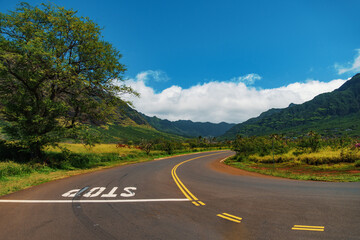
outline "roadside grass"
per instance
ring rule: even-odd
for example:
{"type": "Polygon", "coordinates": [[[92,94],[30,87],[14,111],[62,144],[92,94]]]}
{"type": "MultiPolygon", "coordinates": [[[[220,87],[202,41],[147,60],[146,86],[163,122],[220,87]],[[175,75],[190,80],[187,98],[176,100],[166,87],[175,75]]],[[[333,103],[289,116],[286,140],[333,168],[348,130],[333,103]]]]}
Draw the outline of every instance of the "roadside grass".
{"type": "Polygon", "coordinates": [[[265,156],[251,155],[246,158],[237,156],[228,159],[224,162],[231,166],[248,171],[279,177],[301,180],[326,181],[337,182],[356,182],[360,181],[360,153],[349,149],[343,150],[334,150],[330,148],[325,148],[318,152],[312,153],[303,153],[299,155],[293,151],[279,155],[274,155],[274,161],[272,156],[265,156]]]}
{"type": "MultiPolygon", "coordinates": [[[[121,147],[123,148],[118,148],[117,149],[116,144],[96,144],[94,147],[90,148],[85,146],[85,145],[77,143],[59,143],[59,146],[67,148],[70,152],[75,153],[116,153],[121,154],[138,153],[142,151],[140,149],[132,148],[127,148],[121,147]]],[[[61,152],[61,148],[57,148],[49,147],[46,152],[55,152],[57,153],[61,152]]]]}
{"type": "Polygon", "coordinates": [[[205,151],[216,150],[214,149],[195,149],[191,150],[187,149],[175,151],[170,155],[162,151],[152,151],[148,156],[145,152],[135,148],[117,148],[115,144],[99,144],[92,148],[88,148],[81,144],[61,143],[60,147],[66,147],[69,151],[62,152],[60,148],[49,148],[45,151],[47,157],[45,163],[38,163],[34,162],[26,163],[18,163],[11,161],[6,161],[0,162],[0,196],[8,194],[33,186],[47,182],[80,174],[97,171],[103,169],[129,164],[151,161],[155,159],[170,156],[205,151]]]}
{"type": "Polygon", "coordinates": [[[153,160],[152,158],[148,157],[141,157],[137,158],[119,159],[118,161],[104,162],[95,166],[95,165],[91,168],[86,168],[82,169],[73,167],[72,169],[61,169],[53,168],[46,166],[41,167],[37,168],[33,168],[31,164],[21,164],[20,163],[21,167],[16,165],[20,165],[12,162],[6,162],[7,166],[0,165],[0,172],[4,172],[11,166],[10,168],[14,168],[13,166],[19,167],[19,170],[17,170],[16,174],[5,176],[0,177],[0,196],[4,195],[24,189],[29,187],[38,185],[47,182],[68,177],[85,173],[96,171],[107,168],[129,164],[143,162],[153,160]],[[20,171],[25,168],[27,171],[20,171]]]}

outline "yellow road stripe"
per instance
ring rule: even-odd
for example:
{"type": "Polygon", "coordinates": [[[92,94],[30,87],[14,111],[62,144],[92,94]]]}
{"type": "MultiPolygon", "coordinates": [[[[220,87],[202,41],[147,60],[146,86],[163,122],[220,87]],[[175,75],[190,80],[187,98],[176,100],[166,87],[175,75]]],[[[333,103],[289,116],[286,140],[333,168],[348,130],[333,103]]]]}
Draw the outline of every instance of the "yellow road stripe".
{"type": "Polygon", "coordinates": [[[322,226],[314,226],[298,225],[294,225],[294,227],[292,227],[292,230],[296,230],[311,231],[324,231],[324,228],[326,227],[322,226]]]}
{"type": "Polygon", "coordinates": [[[217,216],[228,220],[233,222],[240,223],[241,223],[241,221],[231,218],[221,214],[217,214],[217,216]]]}
{"type": "Polygon", "coordinates": [[[324,226],[314,226],[300,225],[294,225],[294,227],[296,227],[303,228],[301,227],[310,228],[324,228],[324,226]]]}
{"type": "Polygon", "coordinates": [[[185,196],[188,199],[194,202],[192,202],[192,203],[197,206],[204,205],[206,204],[200,201],[195,203],[193,200],[198,201],[199,199],[192,194],[185,186],[181,181],[177,175],[176,172],[177,168],[181,165],[187,162],[197,159],[215,155],[220,154],[223,152],[219,152],[221,153],[216,153],[203,156],[201,156],[186,160],[174,166],[171,172],[173,178],[176,184],[181,191],[185,196]]]}
{"type": "Polygon", "coordinates": [[[240,217],[239,217],[226,213],[222,213],[222,214],[236,219],[241,220],[243,219],[240,217]]]}
{"type": "Polygon", "coordinates": [[[172,176],[175,182],[181,191],[185,196],[188,200],[192,201],[193,200],[183,189],[179,184],[175,176],[174,177],[174,173],[172,171],[172,176]]]}
{"type": "Polygon", "coordinates": [[[201,205],[196,202],[194,200],[192,203],[196,206],[200,206],[201,205]]]}
{"type": "Polygon", "coordinates": [[[324,231],[324,229],[320,229],[316,228],[317,229],[305,228],[297,228],[293,227],[292,230],[296,230],[311,231],[324,231]]]}
{"type": "MultiPolygon", "coordinates": [[[[176,168],[174,170],[174,174],[177,180],[184,190],[191,196],[193,200],[198,200],[185,186],[181,181],[176,174],[176,171],[178,166],[176,166],[176,168]]],[[[185,163],[184,161],[183,163],[185,163]]]]}

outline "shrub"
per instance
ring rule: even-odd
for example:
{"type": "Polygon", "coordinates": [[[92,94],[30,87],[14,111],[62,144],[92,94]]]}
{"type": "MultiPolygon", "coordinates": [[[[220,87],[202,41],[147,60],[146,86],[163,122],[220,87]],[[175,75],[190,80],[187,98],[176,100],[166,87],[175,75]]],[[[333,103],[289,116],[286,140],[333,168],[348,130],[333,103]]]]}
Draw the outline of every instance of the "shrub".
{"type": "Polygon", "coordinates": [[[164,141],[162,144],[162,150],[166,152],[167,154],[171,155],[173,152],[175,148],[175,144],[173,142],[169,141],[164,141]]]}
{"type": "MultiPolygon", "coordinates": [[[[234,155],[234,160],[238,162],[242,162],[246,160],[246,157],[243,155],[236,155],[235,157],[234,155]]],[[[251,161],[250,158],[249,160],[251,161]]]]}
{"type": "Polygon", "coordinates": [[[238,136],[236,140],[233,143],[231,149],[239,155],[250,156],[248,155],[257,154],[261,157],[265,156],[270,155],[274,152],[274,154],[283,154],[288,152],[290,148],[285,139],[279,138],[276,134],[277,138],[271,136],[270,140],[268,137],[246,137],[238,136]]]}
{"type": "Polygon", "coordinates": [[[25,162],[31,159],[31,155],[27,149],[21,147],[16,145],[16,144],[2,140],[0,140],[0,160],[12,160],[18,162],[25,162]]]}
{"type": "Polygon", "coordinates": [[[318,134],[312,131],[310,131],[307,135],[307,136],[301,139],[298,144],[298,149],[305,151],[309,150],[312,152],[317,152],[321,146],[321,136],[318,134]]]}
{"type": "Polygon", "coordinates": [[[86,154],[82,155],[78,154],[72,154],[70,158],[70,162],[71,166],[75,167],[76,168],[88,168],[90,163],[91,155],[86,154]]]}
{"type": "Polygon", "coordinates": [[[357,159],[357,157],[354,151],[346,150],[342,150],[340,154],[340,158],[342,159],[342,162],[352,163],[356,161],[357,159]]]}
{"type": "Polygon", "coordinates": [[[33,170],[31,166],[27,164],[20,164],[13,162],[9,161],[11,162],[4,162],[0,163],[0,178],[12,176],[16,176],[28,174],[32,172],[33,172],[33,170]]]}
{"type": "Polygon", "coordinates": [[[360,160],[357,160],[355,163],[355,167],[360,167],[360,160]]]}

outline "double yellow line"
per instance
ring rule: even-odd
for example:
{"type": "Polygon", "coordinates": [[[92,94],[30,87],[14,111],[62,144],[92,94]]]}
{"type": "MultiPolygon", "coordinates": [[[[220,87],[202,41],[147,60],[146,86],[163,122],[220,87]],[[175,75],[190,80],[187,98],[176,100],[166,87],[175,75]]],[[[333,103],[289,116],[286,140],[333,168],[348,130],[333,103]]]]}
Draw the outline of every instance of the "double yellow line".
{"type": "Polygon", "coordinates": [[[223,213],[221,214],[217,214],[217,216],[230,221],[237,223],[241,223],[242,218],[240,217],[235,216],[227,213],[223,213]]]}
{"type": "Polygon", "coordinates": [[[314,226],[298,225],[294,225],[294,227],[292,227],[292,230],[296,230],[311,231],[324,231],[324,226],[314,226]]]}
{"type": "Polygon", "coordinates": [[[176,173],[177,168],[181,165],[187,162],[197,159],[215,155],[220,154],[222,153],[213,153],[215,154],[211,154],[203,156],[197,157],[181,162],[173,167],[172,171],[171,172],[173,178],[176,184],[184,195],[188,199],[196,206],[204,206],[205,204],[205,203],[201,201],[189,191],[179,178],[176,173]]]}

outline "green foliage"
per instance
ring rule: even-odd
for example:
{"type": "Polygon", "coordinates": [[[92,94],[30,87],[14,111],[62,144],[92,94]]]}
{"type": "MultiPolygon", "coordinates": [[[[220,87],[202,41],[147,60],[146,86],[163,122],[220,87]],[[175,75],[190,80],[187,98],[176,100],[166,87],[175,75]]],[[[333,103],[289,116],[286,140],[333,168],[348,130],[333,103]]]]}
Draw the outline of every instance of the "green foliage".
{"type": "MultiPolygon", "coordinates": [[[[246,137],[238,136],[236,140],[233,141],[231,149],[237,153],[235,154],[242,156],[246,158],[250,155],[254,154],[258,154],[259,156],[263,156],[268,155],[273,153],[278,154],[285,153],[289,151],[289,147],[286,139],[284,139],[277,137],[276,139],[273,134],[270,138],[264,137],[246,137]]],[[[240,158],[243,160],[244,158],[240,158]]]]}
{"type": "Polygon", "coordinates": [[[105,122],[114,117],[118,106],[125,103],[118,97],[120,93],[126,93],[135,94],[132,89],[120,83],[125,68],[119,61],[121,55],[112,45],[101,38],[101,30],[99,26],[88,18],[78,17],[75,11],[66,9],[50,4],[43,4],[39,7],[34,7],[22,2],[15,11],[8,14],[0,13],[0,105],[1,117],[6,120],[5,131],[17,145],[28,149],[34,157],[41,157],[43,147],[55,143],[61,139],[77,136],[82,133],[86,133],[82,140],[90,140],[89,132],[82,130],[73,132],[84,123],[98,123],[105,122]]]}
{"type": "Polygon", "coordinates": [[[148,141],[144,140],[140,143],[140,149],[144,151],[145,151],[145,152],[148,156],[153,148],[153,144],[154,145],[152,141],[148,141]]]}
{"type": "Polygon", "coordinates": [[[215,137],[219,136],[223,134],[228,130],[236,124],[223,123],[225,122],[216,124],[207,122],[205,123],[197,122],[193,122],[189,120],[181,120],[175,121],[163,120],[156,117],[149,117],[143,114],[143,116],[150,125],[159,131],[177,135],[185,137],[193,137],[198,136],[211,137],[209,136],[215,137]]]}
{"type": "Polygon", "coordinates": [[[128,141],[132,141],[136,143],[140,143],[143,139],[153,141],[160,138],[164,138],[174,140],[181,141],[185,139],[182,137],[173,135],[161,132],[149,127],[125,125],[115,124],[117,123],[106,126],[106,128],[102,127],[91,127],[98,132],[101,137],[101,141],[107,143],[116,143],[120,142],[127,143],[128,141]]]}
{"type": "Polygon", "coordinates": [[[321,136],[315,132],[311,131],[306,135],[308,136],[301,138],[301,139],[298,144],[298,148],[305,152],[309,149],[311,152],[315,152],[319,150],[321,143],[321,136]]]}
{"type": "Polygon", "coordinates": [[[5,178],[11,176],[23,175],[31,173],[33,170],[31,166],[27,164],[20,164],[12,162],[0,162],[0,179],[5,178]]]}
{"type": "Polygon", "coordinates": [[[360,160],[357,160],[355,163],[355,167],[356,167],[360,168],[360,160]]]}
{"type": "Polygon", "coordinates": [[[340,158],[342,159],[342,162],[346,162],[351,163],[355,162],[358,158],[358,157],[355,152],[356,151],[347,149],[345,151],[343,148],[340,154],[340,158]]]}
{"type": "Polygon", "coordinates": [[[317,166],[313,165],[310,166],[305,164],[294,165],[292,162],[285,162],[277,164],[276,168],[266,163],[256,163],[245,161],[247,162],[238,162],[233,159],[229,159],[224,162],[227,164],[247,171],[256,172],[263,174],[270,175],[278,177],[288,178],[302,180],[323,181],[342,182],[360,182],[360,177],[359,173],[353,172],[354,168],[353,164],[344,164],[322,165],[317,166]]]}
{"type": "Polygon", "coordinates": [[[65,150],[60,153],[56,153],[52,152],[46,153],[45,159],[47,160],[45,162],[50,168],[55,169],[69,170],[78,169],[86,169],[104,165],[103,163],[120,161],[122,157],[115,153],[104,153],[100,154],[88,153],[73,153],[69,151],[65,150]]]}
{"type": "Polygon", "coordinates": [[[323,138],[318,134],[312,131],[310,131],[307,135],[301,138],[292,138],[280,137],[277,135],[271,135],[270,138],[264,137],[243,137],[239,136],[232,144],[232,150],[236,152],[235,160],[241,162],[246,160],[258,163],[278,163],[291,162],[304,163],[310,165],[335,164],[338,163],[353,163],[359,159],[358,140],[349,137],[333,138],[323,138]],[[335,155],[319,154],[317,155],[312,153],[320,152],[322,148],[330,149],[334,149],[339,152],[335,155]]]}
{"type": "Polygon", "coordinates": [[[176,147],[175,143],[171,141],[167,140],[164,140],[161,144],[161,150],[165,151],[167,154],[171,155],[176,147]]]}
{"type": "Polygon", "coordinates": [[[7,142],[3,140],[0,140],[0,161],[5,159],[10,160],[23,160],[28,159],[30,158],[30,154],[26,149],[16,145],[11,142],[7,142]]]}
{"type": "Polygon", "coordinates": [[[349,80],[340,88],[330,93],[325,93],[317,96],[312,100],[299,105],[293,104],[284,109],[271,109],[263,113],[258,117],[250,119],[243,123],[237,125],[232,128],[220,138],[235,139],[238,134],[246,136],[262,136],[271,134],[275,132],[292,136],[297,136],[309,131],[314,130],[323,135],[329,136],[336,135],[345,135],[360,136],[360,74],[356,74],[353,78],[349,80]]]}

